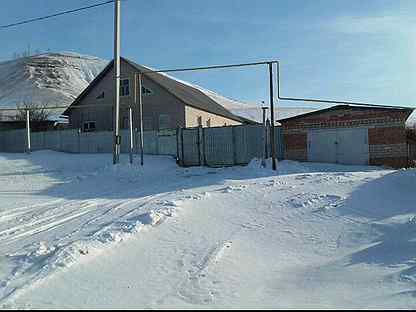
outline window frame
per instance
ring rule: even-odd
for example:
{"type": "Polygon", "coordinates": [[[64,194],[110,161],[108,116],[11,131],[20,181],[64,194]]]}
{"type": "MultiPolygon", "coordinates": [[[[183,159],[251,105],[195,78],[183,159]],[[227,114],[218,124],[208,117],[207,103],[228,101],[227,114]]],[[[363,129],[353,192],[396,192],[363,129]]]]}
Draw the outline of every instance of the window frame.
{"type": "Polygon", "coordinates": [[[85,132],[92,132],[96,131],[96,121],[90,120],[83,122],[83,126],[82,131],[85,132]],[[94,124],[94,127],[92,128],[89,126],[92,124],[94,124]],[[86,125],[88,125],[87,129],[86,126],[86,125]]]}
{"type": "Polygon", "coordinates": [[[120,78],[120,80],[119,93],[120,97],[130,97],[131,93],[131,87],[130,89],[131,83],[131,79],[129,78],[120,78]],[[124,90],[122,83],[124,81],[128,81],[128,94],[124,94],[123,96],[122,91],[123,90],[124,90]]]}

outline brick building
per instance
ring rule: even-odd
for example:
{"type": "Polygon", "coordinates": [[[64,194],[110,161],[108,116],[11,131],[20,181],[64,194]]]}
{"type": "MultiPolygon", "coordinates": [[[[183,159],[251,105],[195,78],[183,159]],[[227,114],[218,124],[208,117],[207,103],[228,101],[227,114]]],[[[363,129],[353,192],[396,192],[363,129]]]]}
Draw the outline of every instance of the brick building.
{"type": "Polygon", "coordinates": [[[278,121],[282,124],[285,148],[285,158],[293,160],[306,161],[364,165],[384,165],[396,168],[408,166],[408,152],[405,122],[414,110],[410,108],[400,108],[380,106],[366,106],[338,105],[333,107],[285,119],[278,121]]]}

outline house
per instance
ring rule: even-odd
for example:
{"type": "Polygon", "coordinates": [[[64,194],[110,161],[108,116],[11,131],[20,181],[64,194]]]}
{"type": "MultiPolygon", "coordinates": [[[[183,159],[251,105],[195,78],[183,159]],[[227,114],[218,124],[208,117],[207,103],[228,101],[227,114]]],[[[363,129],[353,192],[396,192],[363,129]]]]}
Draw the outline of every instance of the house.
{"type": "MultiPolygon", "coordinates": [[[[144,73],[142,82],[143,110],[143,124],[144,130],[155,130],[174,129],[178,127],[212,127],[228,125],[238,125],[251,122],[250,120],[234,115],[221,104],[211,92],[161,73],[144,73]]],[[[83,131],[101,131],[113,129],[114,82],[114,61],[111,61],[106,67],[75,100],[63,114],[69,118],[69,128],[79,128],[83,131]]],[[[129,107],[133,106],[133,128],[139,128],[139,111],[138,106],[135,102],[135,86],[137,74],[151,69],[133,62],[121,57],[120,106],[120,128],[129,128],[129,107]]]]}
{"type": "Polygon", "coordinates": [[[278,121],[282,124],[285,149],[285,158],[293,160],[319,162],[364,165],[384,165],[396,168],[408,166],[408,149],[405,124],[413,109],[409,108],[382,106],[368,106],[338,105],[329,108],[284,119],[278,121]]]}

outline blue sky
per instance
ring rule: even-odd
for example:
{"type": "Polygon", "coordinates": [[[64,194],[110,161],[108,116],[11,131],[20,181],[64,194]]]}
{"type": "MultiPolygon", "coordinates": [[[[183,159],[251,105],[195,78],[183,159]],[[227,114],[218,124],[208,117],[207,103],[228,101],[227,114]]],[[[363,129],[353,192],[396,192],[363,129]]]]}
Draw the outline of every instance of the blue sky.
{"type": "MultiPolygon", "coordinates": [[[[377,103],[416,106],[416,18],[413,13],[416,8],[416,1],[385,0],[260,0],[256,1],[240,0],[179,0],[127,0],[122,2],[122,55],[140,63],[158,68],[165,68],[224,64],[279,59],[282,63],[282,95],[294,97],[316,97],[330,99],[373,102],[377,103]]],[[[30,43],[32,50],[71,51],[111,59],[113,51],[113,6],[109,5],[75,15],[71,15],[0,31],[0,60],[10,59],[14,52],[23,52],[30,43]]],[[[182,74],[177,76],[236,99],[253,103],[268,101],[267,76],[266,67],[240,70],[217,71],[192,74],[182,74]]],[[[16,21],[101,2],[100,0],[16,0],[0,2],[0,24],[8,24],[16,21]]]]}

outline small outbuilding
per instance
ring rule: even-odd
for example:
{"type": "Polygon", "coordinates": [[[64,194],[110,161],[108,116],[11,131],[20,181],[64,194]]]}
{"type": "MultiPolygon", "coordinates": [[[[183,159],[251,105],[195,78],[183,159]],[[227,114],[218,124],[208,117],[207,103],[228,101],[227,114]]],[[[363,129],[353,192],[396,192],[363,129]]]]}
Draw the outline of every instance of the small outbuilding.
{"type": "Polygon", "coordinates": [[[370,106],[338,105],[329,108],[308,113],[285,119],[279,120],[283,128],[285,151],[285,159],[304,161],[364,165],[383,165],[396,168],[408,166],[408,148],[405,122],[414,110],[410,108],[383,106],[370,106]]]}

